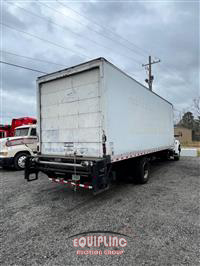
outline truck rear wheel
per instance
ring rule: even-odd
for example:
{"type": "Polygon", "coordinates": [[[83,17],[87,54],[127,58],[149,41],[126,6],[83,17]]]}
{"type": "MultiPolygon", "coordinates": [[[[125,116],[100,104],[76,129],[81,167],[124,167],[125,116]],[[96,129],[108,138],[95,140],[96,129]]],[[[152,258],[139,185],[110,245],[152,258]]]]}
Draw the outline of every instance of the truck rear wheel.
{"type": "Polygon", "coordinates": [[[25,167],[25,161],[28,155],[29,154],[25,153],[21,152],[22,153],[18,153],[14,158],[14,166],[16,170],[23,170],[25,167]]]}
{"type": "Polygon", "coordinates": [[[135,176],[137,183],[142,184],[144,184],[148,182],[149,176],[149,162],[147,158],[143,158],[139,160],[138,161],[136,164],[136,174],[135,176]]]}
{"type": "Polygon", "coordinates": [[[177,161],[180,159],[180,153],[174,155],[174,160],[177,161]]]}

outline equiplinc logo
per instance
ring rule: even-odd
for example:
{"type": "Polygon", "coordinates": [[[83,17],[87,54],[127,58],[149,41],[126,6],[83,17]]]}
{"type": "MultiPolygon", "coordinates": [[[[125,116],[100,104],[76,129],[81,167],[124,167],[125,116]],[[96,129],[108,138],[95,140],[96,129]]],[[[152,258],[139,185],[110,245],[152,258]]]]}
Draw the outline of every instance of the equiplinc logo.
{"type": "Polygon", "coordinates": [[[76,254],[79,255],[121,255],[124,253],[124,249],[127,245],[126,235],[115,232],[107,231],[87,231],[89,232],[85,232],[69,237],[74,239],[73,240],[73,246],[78,249],[76,250],[76,254]],[[91,234],[88,236],[84,236],[82,235],[87,235],[85,234],[91,234]],[[93,233],[97,234],[99,235],[93,235],[93,233]],[[116,236],[111,236],[111,235],[115,235],[116,236]]]}

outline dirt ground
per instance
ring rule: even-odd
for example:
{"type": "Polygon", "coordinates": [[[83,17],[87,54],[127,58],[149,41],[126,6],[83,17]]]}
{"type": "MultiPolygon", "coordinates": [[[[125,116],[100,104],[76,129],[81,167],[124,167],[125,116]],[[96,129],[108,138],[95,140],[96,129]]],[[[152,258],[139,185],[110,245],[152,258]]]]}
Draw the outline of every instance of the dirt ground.
{"type": "MultiPolygon", "coordinates": [[[[0,169],[1,187],[1,227],[0,225],[2,243],[0,265],[113,265],[190,265],[194,266],[199,265],[198,257],[199,231],[199,219],[200,179],[199,172],[200,158],[185,158],[179,161],[157,162],[152,165],[151,177],[147,185],[135,185],[123,180],[113,185],[109,191],[94,197],[90,191],[82,190],[75,192],[70,188],[50,182],[46,176],[41,174],[39,180],[29,183],[24,180],[23,172],[10,170],[6,171],[0,169]],[[75,251],[82,249],[73,246],[73,238],[69,237],[80,233],[80,238],[87,231],[109,231],[126,234],[127,246],[120,249],[125,252],[121,255],[77,255],[75,251]]],[[[113,233],[106,233],[106,235],[116,235],[113,233]]],[[[107,249],[101,246],[101,250],[107,249]]],[[[112,250],[117,248],[108,248],[112,250]]]]}

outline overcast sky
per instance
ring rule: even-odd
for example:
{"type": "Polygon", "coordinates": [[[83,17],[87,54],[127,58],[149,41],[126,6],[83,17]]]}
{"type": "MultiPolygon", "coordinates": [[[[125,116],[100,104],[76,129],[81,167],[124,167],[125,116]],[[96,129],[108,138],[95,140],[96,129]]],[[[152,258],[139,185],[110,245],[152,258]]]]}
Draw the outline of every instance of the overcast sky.
{"type": "MultiPolygon", "coordinates": [[[[154,60],[161,59],[161,63],[153,65],[154,82],[153,87],[154,91],[171,102],[178,111],[174,114],[178,116],[179,112],[190,107],[193,99],[199,95],[199,1],[193,1],[72,1],[44,1],[1,1],[1,41],[1,60],[49,73],[67,67],[98,57],[104,57],[139,81],[143,84],[147,74],[141,63],[148,62],[148,55],[152,55],[154,60]],[[50,62],[35,61],[20,56],[29,57],[50,62]],[[9,53],[21,55],[17,56],[9,53]]],[[[42,74],[1,64],[1,122],[9,122],[13,117],[30,116],[36,116],[36,78],[42,74]]]]}

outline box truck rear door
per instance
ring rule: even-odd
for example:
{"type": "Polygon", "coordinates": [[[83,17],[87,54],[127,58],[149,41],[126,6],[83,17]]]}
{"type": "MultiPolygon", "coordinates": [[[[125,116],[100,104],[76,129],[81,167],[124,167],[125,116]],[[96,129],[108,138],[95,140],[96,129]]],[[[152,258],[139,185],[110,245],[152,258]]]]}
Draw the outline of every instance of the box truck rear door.
{"type": "Polygon", "coordinates": [[[40,109],[41,129],[41,153],[51,155],[73,155],[75,152],[77,155],[88,156],[93,156],[97,157],[101,156],[102,150],[101,137],[102,139],[100,100],[99,71],[99,67],[86,71],[74,74],[70,76],[60,78],[41,84],[40,89],[41,105],[40,109]]]}

